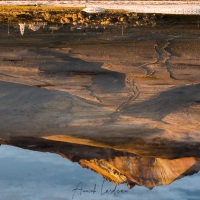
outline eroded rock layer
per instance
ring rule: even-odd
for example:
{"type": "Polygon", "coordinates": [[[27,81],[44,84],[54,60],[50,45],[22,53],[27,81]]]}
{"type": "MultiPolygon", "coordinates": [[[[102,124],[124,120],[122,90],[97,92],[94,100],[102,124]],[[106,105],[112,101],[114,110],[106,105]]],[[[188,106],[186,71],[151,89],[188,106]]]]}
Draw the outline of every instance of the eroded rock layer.
{"type": "MultiPolygon", "coordinates": [[[[73,162],[77,162],[83,167],[92,170],[100,175],[105,179],[117,185],[120,184],[127,184],[127,188],[131,188],[137,185],[144,186],[150,189],[156,186],[165,185],[169,184],[178,179],[182,178],[187,175],[191,175],[198,172],[200,169],[200,164],[199,157],[191,157],[195,154],[190,153],[190,157],[182,157],[175,159],[171,159],[163,158],[169,156],[162,152],[162,158],[155,157],[155,155],[150,156],[142,156],[134,154],[127,152],[114,150],[110,148],[95,147],[86,145],[75,144],[66,142],[58,142],[44,139],[40,139],[27,137],[14,137],[7,140],[1,141],[1,143],[6,144],[17,146],[22,148],[29,149],[37,151],[50,152],[58,154],[62,156],[63,158],[68,159],[73,162]]],[[[182,148],[186,148],[183,145],[182,148]]]]}

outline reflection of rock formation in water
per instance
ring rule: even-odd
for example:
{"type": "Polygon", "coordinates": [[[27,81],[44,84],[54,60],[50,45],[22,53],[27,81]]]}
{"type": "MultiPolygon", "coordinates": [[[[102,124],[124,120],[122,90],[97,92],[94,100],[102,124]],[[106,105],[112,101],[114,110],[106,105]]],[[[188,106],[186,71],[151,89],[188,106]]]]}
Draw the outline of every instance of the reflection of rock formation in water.
{"type": "Polygon", "coordinates": [[[19,23],[20,31],[21,35],[23,36],[24,35],[25,27],[25,23],[19,23]]]}
{"type": "Polygon", "coordinates": [[[47,23],[45,22],[33,22],[28,24],[24,23],[19,23],[20,31],[20,32],[23,37],[25,30],[26,27],[31,30],[34,31],[38,31],[41,27],[42,25],[44,29],[45,25],[47,25],[47,23]]]}
{"type": "Polygon", "coordinates": [[[38,31],[41,27],[41,25],[44,29],[45,25],[47,25],[47,23],[43,22],[34,22],[29,24],[28,23],[28,28],[32,30],[33,31],[38,31]]]}
{"type": "Polygon", "coordinates": [[[49,30],[53,31],[52,32],[51,31],[52,35],[54,30],[55,31],[59,30],[62,26],[63,28],[63,25],[60,25],[56,24],[51,26],[50,25],[49,30]]]}
{"type": "Polygon", "coordinates": [[[17,137],[15,138],[11,138],[0,142],[3,143],[37,151],[57,153],[63,157],[68,159],[74,162],[78,162],[82,167],[91,169],[102,176],[107,180],[115,184],[121,184],[126,183],[129,189],[136,185],[144,186],[150,189],[156,186],[164,185],[169,184],[176,180],[181,178],[187,175],[192,175],[200,170],[200,163],[199,158],[193,157],[183,157],[175,159],[156,158],[151,156],[145,157],[127,152],[119,151],[107,148],[94,147],[90,146],[70,143],[64,142],[50,141],[45,139],[40,139],[24,137],[24,138],[17,137]]]}

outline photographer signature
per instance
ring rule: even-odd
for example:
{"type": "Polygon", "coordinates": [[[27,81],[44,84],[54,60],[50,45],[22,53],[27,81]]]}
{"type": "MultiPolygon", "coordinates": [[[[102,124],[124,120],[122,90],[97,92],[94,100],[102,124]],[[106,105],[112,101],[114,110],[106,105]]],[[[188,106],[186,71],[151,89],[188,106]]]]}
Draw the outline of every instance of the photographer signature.
{"type": "Polygon", "coordinates": [[[73,200],[76,195],[80,195],[80,196],[84,194],[88,193],[92,195],[97,194],[97,193],[101,195],[102,196],[108,194],[106,195],[110,194],[111,196],[111,194],[115,195],[120,193],[124,193],[123,194],[128,192],[128,190],[118,189],[117,188],[117,184],[112,190],[111,188],[107,189],[105,186],[105,180],[103,180],[103,181],[100,188],[97,188],[97,184],[93,184],[95,185],[89,189],[85,189],[82,182],[78,183],[78,185],[72,190],[73,194],[72,193],[72,198],[73,200]]]}

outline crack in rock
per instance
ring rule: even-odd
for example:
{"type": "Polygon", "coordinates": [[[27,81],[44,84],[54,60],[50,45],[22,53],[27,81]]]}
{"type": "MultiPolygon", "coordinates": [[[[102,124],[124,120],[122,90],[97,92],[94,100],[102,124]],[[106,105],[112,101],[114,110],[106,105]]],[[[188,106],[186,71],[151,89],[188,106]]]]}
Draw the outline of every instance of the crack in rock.
{"type": "Polygon", "coordinates": [[[137,86],[138,85],[135,85],[134,79],[134,75],[132,74],[128,74],[126,77],[126,81],[125,79],[126,84],[130,90],[132,94],[131,94],[129,98],[121,104],[120,104],[116,110],[118,112],[125,108],[129,103],[130,105],[130,102],[134,101],[139,96],[140,92],[137,86]]]}
{"type": "Polygon", "coordinates": [[[170,65],[169,61],[171,58],[171,54],[167,49],[171,43],[171,40],[173,39],[168,39],[165,43],[159,42],[157,41],[155,46],[155,50],[157,54],[158,57],[157,60],[154,64],[159,64],[161,67],[165,67],[168,74],[169,74],[169,78],[172,79],[176,80],[171,71],[170,70],[170,65]]]}

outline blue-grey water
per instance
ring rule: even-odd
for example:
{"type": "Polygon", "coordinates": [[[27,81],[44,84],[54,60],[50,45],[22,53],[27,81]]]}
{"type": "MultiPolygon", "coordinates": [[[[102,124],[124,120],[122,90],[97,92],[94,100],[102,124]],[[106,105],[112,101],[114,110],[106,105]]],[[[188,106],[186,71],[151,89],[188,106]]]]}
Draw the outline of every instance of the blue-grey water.
{"type": "Polygon", "coordinates": [[[0,200],[65,200],[76,199],[87,200],[91,199],[100,200],[127,200],[132,199],[149,200],[153,199],[168,200],[180,199],[185,200],[198,200],[200,195],[199,182],[199,174],[188,176],[176,181],[169,185],[157,187],[152,190],[142,187],[137,186],[130,190],[125,185],[121,185],[116,188],[123,192],[119,194],[103,194],[108,190],[113,190],[115,186],[108,182],[103,182],[103,178],[91,171],[90,170],[81,168],[77,163],[73,163],[65,159],[58,155],[50,153],[44,153],[33,151],[23,149],[5,145],[1,145],[0,150],[0,200]],[[74,193],[73,189],[77,188],[77,187],[80,182],[83,190],[92,190],[96,183],[96,190],[95,194],[83,192],[80,195],[80,190],[74,193]]]}

